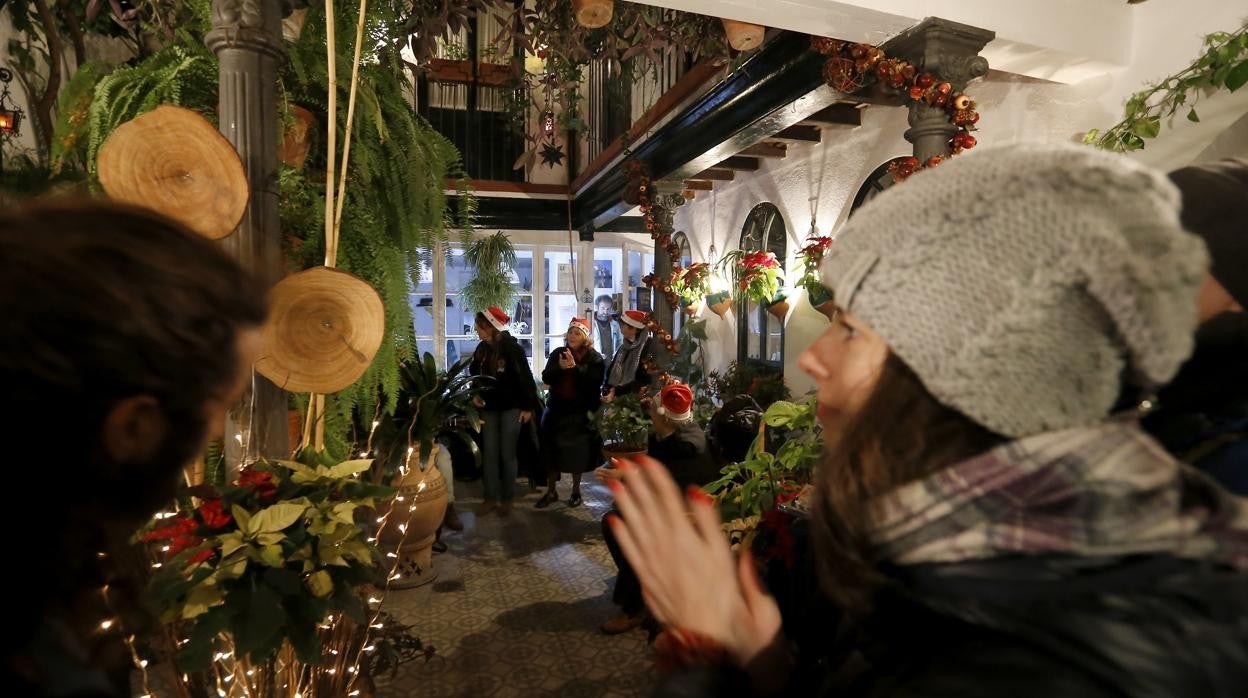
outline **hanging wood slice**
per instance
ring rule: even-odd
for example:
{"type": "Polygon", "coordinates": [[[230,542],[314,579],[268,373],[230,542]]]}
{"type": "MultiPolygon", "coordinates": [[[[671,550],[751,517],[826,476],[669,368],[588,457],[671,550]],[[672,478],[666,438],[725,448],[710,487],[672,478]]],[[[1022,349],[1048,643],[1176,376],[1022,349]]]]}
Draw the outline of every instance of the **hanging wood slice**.
{"type": "Polygon", "coordinates": [[[757,48],[761,45],[765,35],[765,27],[759,25],[727,19],[721,19],[729,43],[732,48],[739,51],[748,51],[757,48]]]}
{"type": "Polygon", "coordinates": [[[344,271],[325,267],[317,267],[285,277],[270,292],[270,317],[263,330],[263,352],[255,366],[257,371],[280,387],[293,392],[332,393],[346,388],[359,379],[371,363],[381,344],[385,329],[384,308],[380,296],[368,283],[344,271]]]}
{"type": "Polygon", "coordinates": [[[99,149],[98,174],[102,186],[112,199],[154,210],[181,222],[202,236],[212,239],[224,238],[235,230],[243,217],[249,197],[249,188],[242,162],[234,148],[210,122],[194,111],[169,105],[162,105],[119,126],[99,149]]]}
{"type": "Polygon", "coordinates": [[[610,22],[613,16],[613,0],[572,0],[573,10],[577,23],[586,28],[595,29],[605,26],[610,22]]]}

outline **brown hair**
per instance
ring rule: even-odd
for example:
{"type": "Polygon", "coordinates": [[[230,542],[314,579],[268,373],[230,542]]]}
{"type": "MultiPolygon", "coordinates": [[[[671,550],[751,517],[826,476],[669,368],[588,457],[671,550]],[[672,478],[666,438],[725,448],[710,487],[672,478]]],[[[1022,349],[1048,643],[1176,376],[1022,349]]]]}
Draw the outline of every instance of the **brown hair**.
{"type": "Polygon", "coordinates": [[[8,487],[18,494],[12,516],[40,531],[17,536],[15,557],[29,566],[24,575],[37,582],[23,598],[16,626],[4,643],[21,645],[48,604],[65,604],[100,580],[96,551],[115,550],[138,523],[171,498],[179,472],[199,448],[208,427],[204,407],[211,398],[222,398],[237,374],[236,339],[242,330],[259,326],[266,316],[265,290],[218,245],[172,221],[139,208],[90,200],[31,206],[0,213],[0,314],[6,326],[0,334],[0,381],[9,410],[0,431],[4,443],[39,455],[9,471],[8,487]],[[167,421],[165,440],[149,463],[113,463],[99,443],[103,421],[119,401],[139,394],[155,397],[167,421]],[[57,495],[56,513],[46,510],[46,498],[34,496],[51,488],[57,495]]]}
{"type": "Polygon", "coordinates": [[[852,418],[836,447],[827,450],[816,477],[818,495],[814,504],[814,535],[824,589],[849,612],[860,615],[870,612],[872,599],[883,578],[875,568],[866,534],[880,498],[900,486],[997,446],[1007,440],[960,413],[939,403],[925,388],[916,374],[890,351],[884,363],[878,383],[860,412],[852,418]]]}

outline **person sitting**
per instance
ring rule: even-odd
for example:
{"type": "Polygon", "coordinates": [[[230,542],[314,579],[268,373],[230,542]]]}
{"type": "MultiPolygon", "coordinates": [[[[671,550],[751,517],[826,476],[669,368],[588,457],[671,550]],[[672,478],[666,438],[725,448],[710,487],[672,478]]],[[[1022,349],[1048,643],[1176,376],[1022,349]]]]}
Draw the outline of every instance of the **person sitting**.
{"type": "Polygon", "coordinates": [[[556,486],[562,472],[572,473],[572,490],[567,506],[575,507],[582,503],[580,488],[582,474],[593,470],[601,461],[601,442],[589,416],[599,408],[600,389],[604,373],[604,361],[593,346],[588,319],[573,317],[565,336],[565,345],[552,353],[542,374],[542,381],[550,387],[547,405],[541,420],[541,447],[547,469],[547,490],[535,504],[535,508],[545,508],[558,499],[556,486]]]}
{"type": "Polygon", "coordinates": [[[636,310],[626,310],[617,317],[622,337],[622,341],[612,357],[605,376],[602,403],[610,403],[615,397],[639,392],[642,388],[652,386],[654,379],[646,364],[656,364],[658,354],[657,341],[650,333],[648,326],[650,319],[649,314],[636,310]]]}
{"type": "MultiPolygon", "coordinates": [[[[702,486],[716,479],[718,472],[709,451],[705,434],[694,419],[692,408],[694,397],[691,389],[685,384],[672,384],[662,388],[657,400],[652,402],[649,413],[654,427],[648,443],[648,453],[667,467],[671,477],[682,486],[702,486]]],[[[624,556],[607,520],[620,513],[613,508],[602,520],[603,535],[618,571],[613,597],[615,604],[621,608],[621,614],[601,625],[602,632],[609,635],[623,633],[638,627],[645,621],[645,607],[638,578],[624,556]]],[[[597,470],[598,477],[613,489],[620,470],[605,465],[597,470]]]]}
{"type": "Polygon", "coordinates": [[[0,212],[0,306],[6,325],[0,336],[0,384],[7,411],[1,427],[5,444],[28,444],[42,452],[30,466],[9,467],[5,482],[12,492],[6,511],[15,521],[36,523],[37,532],[12,536],[6,549],[22,572],[9,577],[11,600],[0,650],[0,684],[8,696],[127,697],[133,666],[125,638],[146,632],[140,597],[144,581],[121,561],[139,556],[129,541],[159,508],[172,502],[185,468],[197,457],[251,382],[267,310],[263,286],[215,243],[162,216],[131,206],[94,200],[12,208],[0,212]]]}
{"type": "Polygon", "coordinates": [[[744,461],[749,454],[749,449],[759,434],[759,429],[763,416],[763,411],[755,399],[746,393],[734,397],[725,402],[712,418],[708,430],[708,440],[715,462],[720,466],[744,461]]]}
{"type": "Polygon", "coordinates": [[[610,520],[620,547],[643,584],[650,610],[668,629],[656,644],[676,670],[657,689],[658,696],[747,695],[1109,697],[1240,695],[1248,675],[1248,503],[1175,458],[1139,428],[1136,408],[1114,414],[1171,379],[1192,350],[1197,294],[1208,262],[1202,243],[1179,226],[1177,190],[1164,176],[1126,158],[1074,145],[1015,143],[962,155],[886,190],[849,218],[821,267],[823,284],[833,290],[838,310],[829,328],[801,355],[800,366],[816,380],[819,418],[827,447],[815,474],[814,533],[825,588],[847,621],[796,656],[822,655],[828,680],[792,684],[794,663],[776,602],[762,587],[751,554],[733,559],[714,504],[699,490],[682,499],[670,473],[656,461],[622,462],[614,500],[622,517],[610,520]]]}
{"type": "Polygon", "coordinates": [[[1172,382],[1158,393],[1158,409],[1143,420],[1144,427],[1177,457],[1206,472],[1236,494],[1248,495],[1248,316],[1243,310],[1248,304],[1248,160],[1234,159],[1188,167],[1170,173],[1170,178],[1180,190],[1183,202],[1181,218],[1184,227],[1205,240],[1211,259],[1211,270],[1205,279],[1198,297],[1198,319],[1201,324],[1196,334],[1196,350],[1172,382]]]}

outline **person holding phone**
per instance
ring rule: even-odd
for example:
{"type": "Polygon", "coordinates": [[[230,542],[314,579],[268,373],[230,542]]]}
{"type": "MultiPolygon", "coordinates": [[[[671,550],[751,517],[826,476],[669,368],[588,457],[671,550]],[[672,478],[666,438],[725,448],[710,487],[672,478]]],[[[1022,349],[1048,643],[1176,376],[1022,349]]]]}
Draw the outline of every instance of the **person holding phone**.
{"type": "Polygon", "coordinates": [[[575,507],[582,503],[580,488],[582,475],[595,467],[600,460],[600,439],[589,417],[599,406],[599,391],[605,370],[605,363],[601,355],[594,349],[589,320],[574,316],[565,335],[565,345],[552,352],[542,375],[542,381],[549,386],[549,394],[540,427],[541,447],[548,469],[547,490],[536,504],[536,508],[545,508],[558,500],[556,486],[563,472],[571,473],[573,484],[568,506],[575,507]]]}

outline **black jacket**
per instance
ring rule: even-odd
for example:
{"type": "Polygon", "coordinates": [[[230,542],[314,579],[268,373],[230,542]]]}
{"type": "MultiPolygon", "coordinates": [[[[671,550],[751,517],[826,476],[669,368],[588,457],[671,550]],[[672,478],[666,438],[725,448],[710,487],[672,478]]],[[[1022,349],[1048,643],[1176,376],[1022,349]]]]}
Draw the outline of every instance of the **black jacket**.
{"type": "Polygon", "coordinates": [[[718,478],[718,471],[710,454],[705,434],[699,425],[692,420],[681,424],[673,434],[661,439],[651,434],[648,445],[648,455],[665,465],[679,486],[683,488],[692,485],[702,486],[718,478]]]}
{"type": "Polygon", "coordinates": [[[562,347],[552,352],[541,375],[543,382],[550,387],[546,406],[553,411],[562,412],[573,412],[583,414],[596,411],[601,403],[601,388],[606,364],[601,354],[591,348],[571,371],[575,374],[576,396],[573,400],[566,400],[558,395],[556,387],[567,371],[560,366],[559,359],[568,348],[562,347]]]}
{"type": "MultiPolygon", "coordinates": [[[[893,586],[882,596],[871,618],[839,645],[830,627],[818,652],[825,657],[827,670],[818,681],[806,676],[783,695],[858,698],[1083,698],[1242,697],[1248,684],[1248,575],[1198,562],[1162,556],[1104,559],[1040,556],[888,569],[893,586]]],[[[754,695],[744,674],[736,669],[699,668],[665,678],[656,694],[668,698],[754,695]]]]}
{"type": "Polygon", "coordinates": [[[1248,497],[1248,313],[1225,313],[1206,322],[1197,332],[1195,352],[1172,382],[1158,396],[1159,410],[1143,419],[1143,426],[1178,458],[1206,472],[1232,492],[1248,497]]]}
{"type": "Polygon", "coordinates": [[[506,332],[501,332],[495,348],[486,342],[480,342],[473,355],[468,371],[473,375],[491,376],[496,379],[482,392],[482,398],[485,403],[484,409],[488,411],[503,411],[513,409],[525,411],[536,411],[538,407],[537,388],[524,351],[516,339],[506,332]]]}

